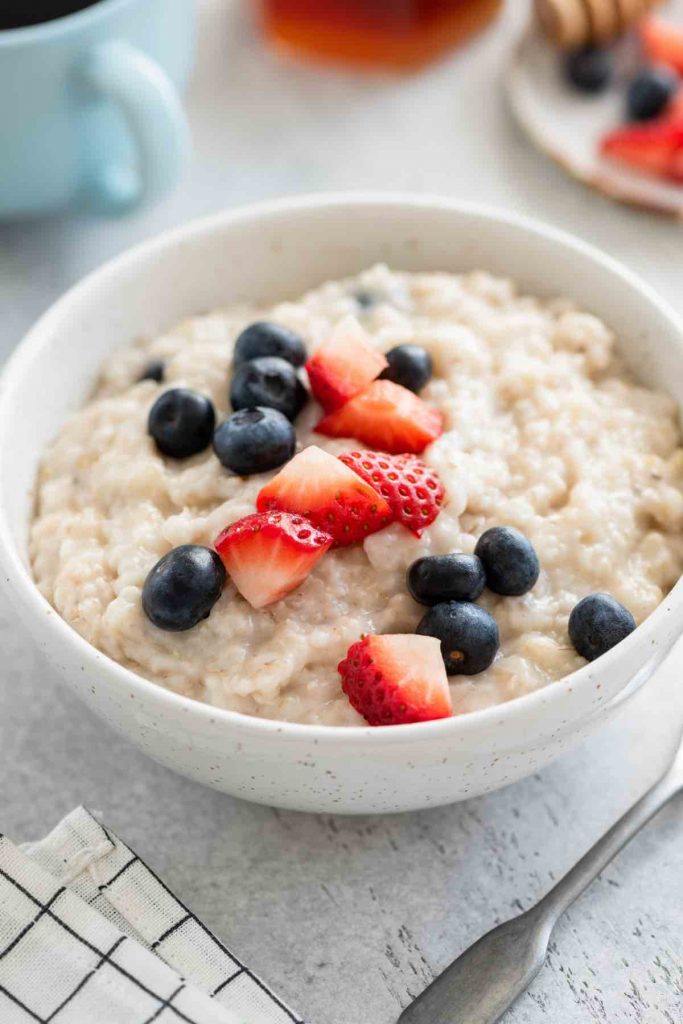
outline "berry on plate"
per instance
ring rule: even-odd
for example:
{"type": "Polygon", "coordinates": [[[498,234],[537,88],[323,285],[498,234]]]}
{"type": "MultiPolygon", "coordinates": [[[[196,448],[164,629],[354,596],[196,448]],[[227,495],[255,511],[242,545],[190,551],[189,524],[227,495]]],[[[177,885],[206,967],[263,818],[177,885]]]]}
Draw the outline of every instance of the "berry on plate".
{"type": "Polygon", "coordinates": [[[370,485],[386,500],[390,507],[395,520],[418,535],[438,517],[445,493],[443,486],[436,472],[415,456],[409,455],[393,455],[372,451],[353,451],[339,455],[339,459],[370,485]]]}
{"type": "Polygon", "coordinates": [[[201,545],[187,544],[172,549],[157,562],[148,575],[142,588],[142,608],[152,623],[160,629],[176,632],[188,630],[207,617],[221,594],[225,582],[226,574],[223,564],[215,551],[201,545]]]}
{"type": "Polygon", "coordinates": [[[475,553],[483,563],[487,586],[495,593],[506,596],[519,596],[528,592],[537,582],[540,571],[539,559],[531,542],[518,529],[502,526],[488,529],[480,537],[475,548],[475,553]]]}
{"type": "Polygon", "coordinates": [[[293,458],[260,492],[257,498],[257,509],[262,512],[279,510],[302,515],[333,538],[336,546],[345,546],[359,541],[388,525],[393,518],[390,506],[378,492],[338,459],[316,446],[309,446],[293,458]]]}
{"type": "Polygon", "coordinates": [[[373,347],[365,331],[355,318],[349,315],[336,326],[329,340],[319,347],[306,364],[311,390],[314,396],[327,413],[339,408],[373,381],[388,366],[386,358],[373,347]]]}
{"type": "Polygon", "coordinates": [[[629,84],[627,92],[627,113],[629,118],[635,121],[646,121],[657,117],[663,113],[676,94],[679,83],[678,75],[666,66],[654,66],[640,70],[629,84]]]}
{"type": "Polygon", "coordinates": [[[578,90],[585,93],[596,94],[605,90],[611,82],[614,76],[614,56],[610,50],[598,47],[586,46],[570,52],[565,59],[564,71],[568,82],[578,90]]]}
{"type": "Polygon", "coordinates": [[[254,513],[228,526],[217,538],[215,547],[237,589],[254,608],[262,608],[280,599],[300,585],[332,543],[332,537],[315,528],[312,523],[300,516],[279,512],[254,513]]]}
{"type": "Polygon", "coordinates": [[[611,596],[603,593],[594,593],[580,600],[572,611],[569,620],[569,636],[573,646],[580,655],[591,662],[605,653],[631,633],[637,626],[631,613],[611,596]]]}
{"type": "Polygon", "coordinates": [[[683,75],[683,25],[669,23],[660,18],[648,17],[641,24],[640,29],[641,39],[647,55],[652,62],[665,64],[676,70],[679,74],[683,75]]]}
{"type": "Polygon", "coordinates": [[[483,592],[486,582],[483,564],[477,555],[453,553],[449,554],[425,556],[418,559],[410,566],[407,575],[407,585],[409,591],[415,600],[424,605],[433,605],[448,601],[475,601],[483,592]]]}
{"type": "Polygon", "coordinates": [[[683,182],[683,122],[670,121],[668,118],[661,121],[627,126],[614,130],[602,138],[600,150],[602,155],[607,158],[629,166],[641,172],[677,182],[683,182]]]}
{"type": "Polygon", "coordinates": [[[265,356],[241,363],[235,370],[230,387],[230,399],[233,409],[237,411],[243,408],[267,407],[276,409],[293,421],[306,403],[308,399],[308,393],[290,362],[279,357],[265,356]]]}
{"type": "Polygon", "coordinates": [[[482,672],[492,664],[499,646],[499,631],[495,620],[485,609],[474,603],[457,601],[449,601],[432,606],[419,623],[416,633],[433,637],[440,641],[442,658],[448,675],[473,675],[482,672]]]}
{"type": "Polygon", "coordinates": [[[395,347],[386,353],[386,358],[389,365],[380,375],[381,379],[388,379],[416,393],[423,389],[432,377],[433,369],[431,355],[423,348],[415,344],[403,344],[395,347]]]}
{"type": "Polygon", "coordinates": [[[244,477],[276,469],[293,457],[296,446],[296,435],[293,425],[282,413],[274,408],[257,408],[239,410],[218,426],[214,434],[213,443],[214,450],[221,464],[236,474],[244,477]]]}
{"type": "Polygon", "coordinates": [[[316,427],[317,432],[330,437],[354,438],[372,447],[391,453],[420,453],[444,431],[440,412],[427,404],[406,388],[387,380],[379,380],[373,382],[362,392],[350,400],[340,409],[324,417],[316,427]]]}
{"type": "Polygon", "coordinates": [[[242,331],[235,343],[233,359],[234,366],[261,357],[272,356],[284,359],[295,367],[303,366],[306,358],[306,349],[300,336],[288,328],[271,322],[260,321],[251,324],[242,331]]]}
{"type": "Polygon", "coordinates": [[[148,419],[148,432],[154,439],[158,448],[163,454],[175,458],[186,458],[203,451],[209,444],[212,438],[215,424],[215,411],[209,397],[187,388],[174,388],[164,392],[157,398],[150,411],[148,419]]]}
{"type": "Polygon", "coordinates": [[[394,635],[367,635],[350,647],[346,657],[338,666],[343,690],[353,707],[373,726],[406,724],[450,717],[453,713],[450,692],[438,641],[428,637],[398,634],[394,635]]]}

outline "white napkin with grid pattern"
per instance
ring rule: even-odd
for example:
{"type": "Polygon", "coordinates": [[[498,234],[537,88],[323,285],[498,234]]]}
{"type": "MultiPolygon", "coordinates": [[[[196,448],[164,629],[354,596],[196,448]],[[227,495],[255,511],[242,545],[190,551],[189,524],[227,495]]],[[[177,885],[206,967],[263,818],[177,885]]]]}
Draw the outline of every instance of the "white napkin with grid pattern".
{"type": "Polygon", "coordinates": [[[0,837],[0,1021],[4,1024],[198,1024],[302,1024],[301,1020],[219,942],[128,847],[84,808],[79,808],[66,817],[44,840],[19,848],[5,837],[0,837]]]}

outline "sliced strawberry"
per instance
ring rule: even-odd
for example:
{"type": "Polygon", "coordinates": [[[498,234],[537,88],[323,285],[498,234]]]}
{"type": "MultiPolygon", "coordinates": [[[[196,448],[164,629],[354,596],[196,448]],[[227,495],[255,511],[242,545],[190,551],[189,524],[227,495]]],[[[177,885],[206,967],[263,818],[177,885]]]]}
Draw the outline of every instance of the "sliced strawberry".
{"type": "Polygon", "coordinates": [[[388,380],[379,380],[374,382],[340,409],[326,416],[316,427],[317,432],[334,437],[355,438],[363,443],[390,453],[420,453],[443,432],[442,418],[440,413],[409,390],[388,380]]]}
{"type": "Polygon", "coordinates": [[[647,55],[653,63],[665,63],[683,75],[683,25],[673,24],[656,17],[648,17],[643,20],[640,27],[641,38],[647,55]]]}
{"type": "Polygon", "coordinates": [[[253,514],[239,520],[228,527],[216,538],[215,547],[238,590],[254,608],[261,608],[278,600],[301,584],[316,563],[332,544],[332,537],[316,528],[303,517],[279,512],[253,514]]]}
{"type": "Polygon", "coordinates": [[[346,657],[338,666],[343,689],[353,707],[372,725],[397,725],[450,717],[453,713],[451,699],[440,643],[436,638],[412,634],[366,636],[350,647],[346,657]]]}
{"type": "Polygon", "coordinates": [[[340,408],[344,403],[361,391],[389,365],[384,356],[373,348],[365,331],[353,316],[346,316],[335,328],[330,338],[312,356],[306,364],[310,385],[314,396],[327,412],[340,408]]]}
{"type": "Polygon", "coordinates": [[[436,472],[414,455],[392,455],[371,451],[354,451],[339,455],[339,459],[373,487],[388,503],[395,519],[418,536],[437,518],[446,492],[436,472]]]}
{"type": "Polygon", "coordinates": [[[645,173],[666,179],[679,182],[683,181],[683,123],[666,120],[643,124],[632,125],[615,130],[604,136],[601,142],[601,152],[603,156],[627,165],[645,173]]]}
{"type": "Polygon", "coordinates": [[[319,528],[332,536],[337,546],[344,546],[359,541],[389,524],[393,518],[390,506],[372,487],[336,458],[316,446],[309,446],[293,458],[260,492],[257,499],[258,511],[280,510],[303,515],[319,528]]]}

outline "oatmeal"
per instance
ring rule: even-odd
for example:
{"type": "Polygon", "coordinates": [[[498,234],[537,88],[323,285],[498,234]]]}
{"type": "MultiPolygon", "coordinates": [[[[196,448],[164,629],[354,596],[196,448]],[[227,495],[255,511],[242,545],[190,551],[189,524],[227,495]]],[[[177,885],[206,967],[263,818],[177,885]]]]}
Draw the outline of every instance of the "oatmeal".
{"type": "MultiPolygon", "coordinates": [[[[501,642],[493,663],[477,676],[448,676],[456,714],[506,701],[546,685],[585,664],[568,639],[568,618],[579,600],[596,591],[609,593],[641,623],[678,579],[683,565],[683,454],[674,400],[634,384],[614,353],[615,341],[607,325],[563,299],[544,301],[518,293],[512,283],[485,274],[395,273],[380,265],[351,280],[328,283],[297,300],[266,310],[230,309],[191,318],[158,338],[141,340],[110,357],[91,401],[68,421],[42,461],[30,549],[35,582],[57,611],[86,639],[115,660],[151,680],[190,697],[249,714],[298,722],[350,725],[363,723],[342,691],[337,666],[363,634],[412,634],[427,609],[413,600],[406,585],[406,569],[422,555],[471,552],[486,529],[502,525],[516,528],[532,543],[542,568],[536,584],[522,596],[503,597],[485,589],[478,602],[497,622],[501,642]],[[252,321],[266,319],[291,328],[313,353],[348,314],[358,318],[379,354],[408,342],[429,352],[435,373],[419,396],[443,417],[444,434],[421,454],[446,488],[440,515],[419,537],[395,522],[355,545],[327,550],[297,589],[265,608],[253,609],[228,580],[209,617],[184,632],[168,632],[153,625],[142,610],[141,592],[151,568],[173,547],[190,544],[211,546],[223,528],[255,512],[257,496],[274,472],[242,477],[227,472],[210,447],[183,460],[163,457],[148,432],[148,414],[156,399],[169,388],[192,388],[213,401],[218,423],[231,413],[228,392],[235,338],[252,321]],[[156,371],[138,379],[152,363],[156,371]]],[[[310,400],[295,422],[298,450],[313,444],[334,455],[359,449],[357,440],[325,437],[314,431],[321,409],[310,400]]]]}

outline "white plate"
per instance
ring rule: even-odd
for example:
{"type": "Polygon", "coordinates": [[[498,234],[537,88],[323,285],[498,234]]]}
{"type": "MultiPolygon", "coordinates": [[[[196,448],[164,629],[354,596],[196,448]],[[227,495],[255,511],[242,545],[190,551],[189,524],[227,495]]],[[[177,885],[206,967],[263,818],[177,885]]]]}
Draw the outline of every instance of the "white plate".
{"type": "MultiPolygon", "coordinates": [[[[598,96],[583,95],[569,87],[563,79],[561,54],[533,27],[529,27],[512,51],[506,70],[506,91],[512,108],[520,124],[538,148],[551,157],[572,176],[614,200],[683,219],[683,185],[669,184],[631,171],[599,157],[599,140],[603,134],[622,123],[625,100],[625,84],[621,75],[617,75],[618,81],[606,92],[598,96]]],[[[630,42],[625,39],[618,57],[618,66],[635,62],[635,55],[628,52],[630,42]]],[[[667,17],[675,17],[679,10],[683,17],[683,0],[678,0],[667,9],[667,17]]]]}

